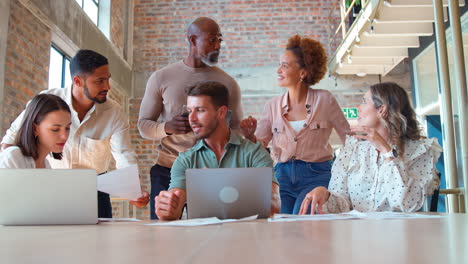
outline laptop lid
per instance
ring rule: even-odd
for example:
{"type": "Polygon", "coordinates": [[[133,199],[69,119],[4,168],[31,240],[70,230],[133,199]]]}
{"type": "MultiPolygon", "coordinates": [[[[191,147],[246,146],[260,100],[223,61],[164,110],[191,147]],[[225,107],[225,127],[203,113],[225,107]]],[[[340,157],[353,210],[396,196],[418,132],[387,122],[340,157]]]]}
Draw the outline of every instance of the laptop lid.
{"type": "Polygon", "coordinates": [[[97,212],[97,175],[96,170],[82,169],[0,169],[0,204],[1,208],[0,219],[0,225],[47,225],[70,224],[94,224],[98,223],[97,212]]]}
{"type": "Polygon", "coordinates": [[[217,217],[221,219],[237,219],[258,214],[258,218],[265,218],[269,217],[271,200],[272,168],[217,168],[213,169],[186,169],[186,175],[187,197],[187,208],[188,218],[194,218],[217,217]]]}

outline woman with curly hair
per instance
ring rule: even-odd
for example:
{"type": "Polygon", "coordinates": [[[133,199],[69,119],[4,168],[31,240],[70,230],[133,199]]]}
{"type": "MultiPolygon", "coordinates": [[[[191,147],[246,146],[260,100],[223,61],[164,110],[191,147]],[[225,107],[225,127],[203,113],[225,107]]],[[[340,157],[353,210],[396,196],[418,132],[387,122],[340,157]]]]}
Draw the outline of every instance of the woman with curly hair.
{"type": "Polygon", "coordinates": [[[331,182],[328,189],[324,187],[317,187],[306,196],[300,210],[301,214],[321,212],[337,213],[349,211],[354,209],[360,211],[394,211],[411,212],[419,210],[422,206],[426,195],[431,195],[438,186],[439,182],[435,166],[442,150],[435,138],[427,139],[422,137],[415,113],[411,107],[406,91],[395,83],[383,83],[373,85],[365,95],[362,103],[358,107],[359,114],[358,126],[351,128],[355,135],[347,137],[346,144],[333,165],[331,182]]]}
{"type": "Polygon", "coordinates": [[[349,132],[349,125],[343,113],[334,96],[327,90],[312,89],[311,86],[319,82],[326,75],[327,56],[321,43],[312,39],[296,35],[289,39],[286,49],[280,58],[280,64],[277,71],[278,77],[278,86],[288,88],[286,93],[267,102],[262,119],[258,123],[254,118],[250,117],[241,122],[240,127],[244,136],[254,142],[261,141],[265,147],[271,142],[271,151],[272,157],[276,163],[275,173],[280,185],[280,193],[282,204],[280,213],[297,214],[305,195],[317,186],[327,187],[331,176],[331,161],[333,157],[333,150],[328,141],[333,128],[337,131],[343,143],[347,132],[349,132]]]}

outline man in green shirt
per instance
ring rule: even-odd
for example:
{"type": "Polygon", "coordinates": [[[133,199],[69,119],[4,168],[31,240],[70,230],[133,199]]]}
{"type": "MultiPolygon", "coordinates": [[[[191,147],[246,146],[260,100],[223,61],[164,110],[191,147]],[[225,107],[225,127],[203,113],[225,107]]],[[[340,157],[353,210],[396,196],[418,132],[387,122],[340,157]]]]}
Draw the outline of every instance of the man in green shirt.
{"type": "MultiPolygon", "coordinates": [[[[226,121],[228,110],[229,94],[227,88],[221,83],[210,81],[198,83],[186,90],[187,98],[187,108],[189,112],[189,123],[198,142],[192,148],[178,156],[171,169],[171,183],[168,191],[162,191],[155,199],[155,211],[160,220],[172,220],[179,219],[186,201],[186,183],[185,170],[192,168],[229,168],[252,167],[272,167],[273,163],[269,154],[261,145],[244,139],[230,129],[226,121]]],[[[272,174],[272,190],[271,213],[279,213],[280,208],[279,187],[276,179],[272,174]]]]}

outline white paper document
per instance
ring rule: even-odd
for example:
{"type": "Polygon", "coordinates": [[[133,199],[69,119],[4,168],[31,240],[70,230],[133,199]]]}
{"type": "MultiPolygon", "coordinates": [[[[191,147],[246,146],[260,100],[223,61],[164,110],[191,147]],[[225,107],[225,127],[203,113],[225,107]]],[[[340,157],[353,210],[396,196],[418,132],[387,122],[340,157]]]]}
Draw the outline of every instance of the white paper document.
{"type": "Polygon", "coordinates": [[[360,219],[412,219],[435,218],[439,218],[444,216],[442,215],[435,215],[415,213],[388,212],[361,212],[354,210],[349,212],[337,214],[326,214],[304,215],[277,214],[267,220],[270,222],[301,221],[309,221],[332,220],[337,220],[360,219]]]}
{"type": "Polygon", "coordinates": [[[251,216],[239,219],[227,219],[223,220],[216,218],[218,217],[205,218],[201,218],[185,220],[171,221],[154,223],[150,224],[146,224],[146,225],[153,226],[198,226],[209,225],[227,223],[238,222],[249,221],[257,219],[258,215],[253,215],[255,216],[251,216]]]}
{"type": "Polygon", "coordinates": [[[326,214],[304,215],[300,215],[280,214],[275,214],[273,217],[268,219],[269,222],[278,222],[299,221],[310,221],[331,220],[338,220],[357,219],[361,217],[351,214],[326,214]]]}
{"type": "Polygon", "coordinates": [[[415,219],[434,218],[440,218],[445,216],[443,215],[426,214],[416,213],[412,213],[392,212],[369,212],[365,213],[360,213],[365,215],[364,216],[359,218],[366,219],[415,219]]]}
{"type": "Polygon", "coordinates": [[[135,200],[142,196],[140,184],[138,168],[136,165],[133,165],[128,167],[112,171],[104,174],[98,175],[97,180],[97,188],[99,191],[107,193],[113,196],[131,200],[135,200]]]}

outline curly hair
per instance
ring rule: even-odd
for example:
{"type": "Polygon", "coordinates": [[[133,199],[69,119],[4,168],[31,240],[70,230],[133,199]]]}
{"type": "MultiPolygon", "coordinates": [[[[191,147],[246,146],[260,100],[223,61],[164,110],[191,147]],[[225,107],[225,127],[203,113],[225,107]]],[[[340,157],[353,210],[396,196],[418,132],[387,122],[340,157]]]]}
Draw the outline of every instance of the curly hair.
{"type": "Polygon", "coordinates": [[[376,109],[384,105],[388,106],[388,112],[384,119],[384,125],[389,133],[390,139],[397,147],[397,149],[400,155],[404,153],[404,141],[409,139],[414,140],[418,140],[422,138],[420,126],[416,118],[416,114],[412,107],[411,107],[407,92],[397,84],[392,82],[386,82],[373,85],[370,88],[373,101],[376,109]]]}
{"type": "Polygon", "coordinates": [[[319,82],[325,75],[327,71],[327,56],[322,44],[318,41],[298,35],[289,38],[286,50],[293,52],[296,57],[301,68],[306,70],[307,75],[302,81],[308,86],[314,85],[319,82]]]}

